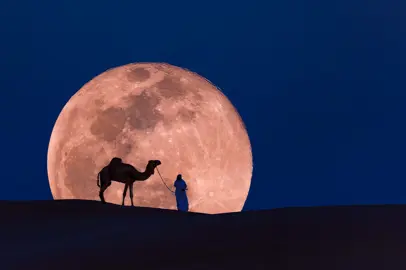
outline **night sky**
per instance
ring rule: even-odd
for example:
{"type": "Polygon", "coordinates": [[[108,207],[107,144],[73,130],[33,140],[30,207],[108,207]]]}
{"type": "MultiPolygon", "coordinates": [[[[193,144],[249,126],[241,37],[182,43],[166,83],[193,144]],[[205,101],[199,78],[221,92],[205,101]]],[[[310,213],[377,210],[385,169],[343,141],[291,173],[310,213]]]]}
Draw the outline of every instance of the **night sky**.
{"type": "Polygon", "coordinates": [[[254,167],[251,189],[244,209],[258,209],[293,206],[406,203],[406,83],[406,5],[404,1],[362,0],[208,1],[44,1],[0,1],[0,88],[1,150],[2,169],[0,199],[23,200],[52,199],[47,176],[47,149],[51,132],[60,111],[71,96],[93,77],[110,68],[133,62],[165,62],[192,70],[205,77],[221,88],[237,109],[246,124],[253,149],[254,167]]]}

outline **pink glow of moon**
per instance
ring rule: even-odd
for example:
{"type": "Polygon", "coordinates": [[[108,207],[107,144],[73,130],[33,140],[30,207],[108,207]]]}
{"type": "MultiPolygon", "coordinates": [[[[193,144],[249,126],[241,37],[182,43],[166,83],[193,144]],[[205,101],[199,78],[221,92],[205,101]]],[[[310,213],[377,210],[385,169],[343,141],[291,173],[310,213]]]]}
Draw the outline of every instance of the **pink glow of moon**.
{"type": "MultiPolygon", "coordinates": [[[[175,66],[163,63],[134,63],[110,69],[89,81],[67,102],[56,121],[50,139],[48,153],[48,174],[51,189],[54,199],[76,199],[99,200],[96,179],[98,171],[108,163],[113,156],[121,157],[124,162],[131,164],[143,172],[149,159],[158,159],[163,162],[159,169],[167,185],[172,187],[177,174],[181,172],[188,185],[188,197],[191,211],[211,214],[241,211],[247,197],[250,186],[253,168],[251,147],[248,135],[242,120],[230,101],[212,83],[195,73],[175,66]]],[[[155,173],[147,181],[134,183],[134,202],[136,206],[176,209],[176,200],[160,180],[159,175],[155,173]]],[[[114,181],[105,193],[106,202],[120,204],[124,185],[114,181]]],[[[126,205],[130,202],[127,196],[126,205]]]]}

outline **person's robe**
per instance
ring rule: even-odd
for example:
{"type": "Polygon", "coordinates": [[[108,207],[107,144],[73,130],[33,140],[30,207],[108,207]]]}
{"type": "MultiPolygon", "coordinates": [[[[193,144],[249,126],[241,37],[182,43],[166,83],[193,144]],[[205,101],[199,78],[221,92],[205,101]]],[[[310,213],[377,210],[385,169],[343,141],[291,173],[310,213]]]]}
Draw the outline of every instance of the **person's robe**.
{"type": "Polygon", "coordinates": [[[187,212],[189,209],[189,207],[187,195],[186,191],[187,187],[186,183],[183,179],[181,180],[176,180],[174,184],[175,189],[176,187],[175,193],[177,205],[178,210],[181,211],[187,212]]]}

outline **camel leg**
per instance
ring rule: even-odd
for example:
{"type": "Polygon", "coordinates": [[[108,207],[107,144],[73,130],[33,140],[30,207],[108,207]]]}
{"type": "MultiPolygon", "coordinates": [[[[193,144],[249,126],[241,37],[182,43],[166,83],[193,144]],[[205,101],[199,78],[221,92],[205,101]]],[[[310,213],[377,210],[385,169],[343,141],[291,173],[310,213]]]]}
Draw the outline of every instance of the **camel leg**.
{"type": "Polygon", "coordinates": [[[130,193],[131,206],[134,206],[133,201],[133,183],[132,183],[129,185],[130,193]]]}
{"type": "Polygon", "coordinates": [[[125,184],[124,191],[123,191],[122,206],[124,206],[124,203],[127,191],[128,187],[128,184],[125,184]]]}
{"type": "Polygon", "coordinates": [[[104,198],[104,192],[109,186],[108,184],[105,184],[101,185],[99,193],[99,197],[100,197],[102,203],[105,204],[106,202],[104,198]]]}

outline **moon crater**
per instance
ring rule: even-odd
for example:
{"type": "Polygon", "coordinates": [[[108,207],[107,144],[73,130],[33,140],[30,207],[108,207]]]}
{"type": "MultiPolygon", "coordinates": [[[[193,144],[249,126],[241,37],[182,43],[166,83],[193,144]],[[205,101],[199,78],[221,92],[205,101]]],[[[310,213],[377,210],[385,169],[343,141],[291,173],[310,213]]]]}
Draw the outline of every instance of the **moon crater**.
{"type": "Polygon", "coordinates": [[[178,78],[175,78],[167,76],[164,79],[156,84],[155,87],[160,94],[161,94],[163,98],[170,99],[180,99],[185,96],[187,95],[187,89],[184,88],[184,86],[178,78]]]}
{"type": "Polygon", "coordinates": [[[138,83],[143,82],[149,79],[150,77],[150,72],[144,68],[140,67],[135,67],[137,68],[133,68],[128,71],[127,78],[128,81],[134,83],[138,83]]]}

